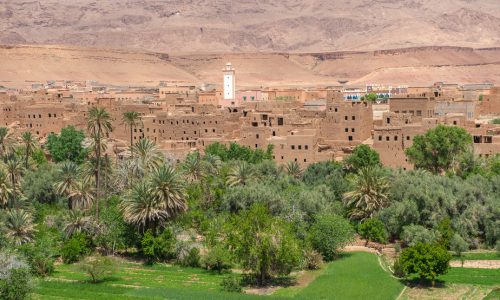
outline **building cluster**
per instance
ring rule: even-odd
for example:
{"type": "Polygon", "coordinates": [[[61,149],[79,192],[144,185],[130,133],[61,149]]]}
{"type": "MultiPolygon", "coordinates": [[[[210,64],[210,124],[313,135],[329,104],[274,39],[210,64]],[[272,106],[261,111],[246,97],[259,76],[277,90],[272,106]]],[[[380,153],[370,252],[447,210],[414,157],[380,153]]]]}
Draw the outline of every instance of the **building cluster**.
{"type": "Polygon", "coordinates": [[[35,84],[28,90],[0,90],[0,126],[7,126],[16,136],[27,130],[39,136],[43,146],[49,133],[57,133],[70,124],[85,131],[87,112],[94,106],[104,107],[111,115],[114,128],[109,137],[109,150],[119,159],[129,155],[128,147],[131,131],[122,121],[123,112],[135,111],[141,114],[142,125],[132,129],[132,140],[137,141],[144,138],[154,141],[170,160],[177,161],[192,151],[204,149],[207,145],[217,142],[225,144],[235,142],[253,149],[267,149],[268,145],[272,145],[274,158],[277,163],[297,162],[303,166],[315,162],[326,160],[341,160],[360,144],[367,144],[379,152],[383,164],[393,167],[412,168],[403,151],[412,145],[413,138],[440,124],[464,127],[473,137],[475,154],[486,157],[500,152],[500,125],[493,124],[492,120],[500,117],[500,89],[489,84],[461,85],[438,83],[428,87],[396,87],[377,85],[369,85],[364,87],[334,86],[304,89],[292,88],[265,88],[236,90],[235,69],[228,63],[223,70],[223,89],[200,87],[193,85],[163,84],[156,88],[122,87],[100,85],[95,82],[48,82],[44,84],[35,84]],[[371,102],[359,100],[361,94],[376,92],[381,101],[371,102]]]}

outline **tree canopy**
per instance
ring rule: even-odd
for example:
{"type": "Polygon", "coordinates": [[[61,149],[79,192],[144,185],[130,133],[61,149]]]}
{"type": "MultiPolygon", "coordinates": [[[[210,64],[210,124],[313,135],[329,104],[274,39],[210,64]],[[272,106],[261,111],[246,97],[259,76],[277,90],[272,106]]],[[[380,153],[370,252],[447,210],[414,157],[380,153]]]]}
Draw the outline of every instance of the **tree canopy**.
{"type": "Polygon", "coordinates": [[[457,160],[458,156],[465,152],[472,144],[472,139],[465,129],[460,127],[439,125],[436,128],[428,130],[424,135],[418,135],[414,137],[412,146],[406,149],[405,153],[416,168],[420,168],[428,170],[434,173],[440,173],[450,169],[457,160]]]}

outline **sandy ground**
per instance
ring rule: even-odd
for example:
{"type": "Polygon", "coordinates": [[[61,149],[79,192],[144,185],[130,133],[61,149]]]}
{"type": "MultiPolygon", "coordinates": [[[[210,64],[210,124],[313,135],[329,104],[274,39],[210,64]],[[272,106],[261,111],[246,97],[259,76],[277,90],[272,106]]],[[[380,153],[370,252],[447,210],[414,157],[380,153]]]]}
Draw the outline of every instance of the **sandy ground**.
{"type": "MultiPolygon", "coordinates": [[[[463,264],[464,269],[465,268],[479,268],[492,269],[496,269],[500,268],[500,260],[465,260],[463,264]]],[[[462,267],[462,262],[458,261],[451,261],[450,264],[451,267],[462,267]]]]}

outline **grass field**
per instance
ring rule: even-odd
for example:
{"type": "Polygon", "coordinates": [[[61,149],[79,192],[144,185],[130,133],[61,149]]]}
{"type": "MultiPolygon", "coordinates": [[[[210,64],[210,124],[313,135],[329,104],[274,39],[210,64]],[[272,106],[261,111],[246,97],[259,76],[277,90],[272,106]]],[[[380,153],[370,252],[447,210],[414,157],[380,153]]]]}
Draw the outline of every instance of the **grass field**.
{"type": "Polygon", "coordinates": [[[488,294],[484,299],[485,300],[496,300],[500,299],[500,288],[497,288],[495,289],[488,294]]]}
{"type": "Polygon", "coordinates": [[[290,296],[299,299],[396,299],[404,286],[395,278],[383,270],[379,264],[377,256],[371,253],[359,252],[345,253],[342,257],[329,264],[323,272],[308,286],[300,290],[292,288],[285,288],[277,291],[274,295],[279,296],[290,296]]]}
{"type": "MultiPolygon", "coordinates": [[[[223,299],[232,300],[265,299],[396,299],[405,286],[380,267],[376,254],[361,252],[345,253],[338,259],[326,265],[320,270],[306,272],[301,278],[309,277],[311,283],[298,285],[279,289],[269,296],[261,296],[221,292],[220,284],[226,275],[220,275],[200,269],[181,267],[163,264],[149,266],[122,260],[119,271],[112,277],[101,283],[95,284],[88,283],[88,278],[73,265],[57,265],[54,275],[37,283],[34,295],[35,299],[165,299],[177,300],[198,299],[208,300],[223,299]]],[[[437,288],[407,288],[401,299],[436,299],[445,297],[451,299],[481,299],[487,295],[491,299],[499,299],[500,269],[491,269],[451,268],[448,274],[438,277],[443,283],[437,288]],[[458,297],[450,298],[451,294],[458,297]]]]}
{"type": "MultiPolygon", "coordinates": [[[[465,260],[500,260],[500,254],[499,256],[496,252],[490,251],[492,252],[467,252],[462,254],[462,258],[465,260]]],[[[457,256],[452,256],[452,260],[460,260],[461,258],[457,256]]]]}
{"type": "Polygon", "coordinates": [[[174,299],[253,299],[258,297],[221,292],[219,284],[226,275],[219,275],[200,269],[194,269],[160,264],[152,266],[146,266],[134,263],[124,262],[117,273],[112,277],[101,283],[93,284],[87,282],[88,278],[73,265],[58,265],[55,274],[51,277],[38,283],[34,297],[40,299],[149,299],[153,298],[174,299]]]}

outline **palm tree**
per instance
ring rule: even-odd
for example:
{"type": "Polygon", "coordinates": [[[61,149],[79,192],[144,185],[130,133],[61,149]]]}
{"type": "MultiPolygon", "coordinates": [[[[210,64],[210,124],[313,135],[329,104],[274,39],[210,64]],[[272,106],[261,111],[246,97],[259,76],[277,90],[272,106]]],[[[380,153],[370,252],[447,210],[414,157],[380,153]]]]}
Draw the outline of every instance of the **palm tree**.
{"type": "Polygon", "coordinates": [[[94,149],[96,160],[96,171],[95,176],[96,196],[97,199],[96,204],[96,219],[99,220],[99,188],[100,184],[99,180],[101,164],[101,158],[102,144],[103,138],[107,136],[112,129],[111,117],[107,111],[104,108],[94,107],[89,110],[87,120],[87,129],[94,139],[94,149]]]}
{"type": "Polygon", "coordinates": [[[301,176],[302,172],[302,169],[301,169],[299,164],[295,161],[290,161],[286,166],[286,170],[287,174],[297,179],[301,176]]]}
{"type": "Polygon", "coordinates": [[[133,159],[133,148],[132,150],[133,144],[133,129],[139,127],[137,126],[142,126],[142,122],[141,117],[139,113],[134,111],[127,111],[129,112],[124,112],[122,116],[122,121],[125,126],[130,128],[130,140],[131,156],[133,159]]]}
{"type": "Polygon", "coordinates": [[[12,193],[14,206],[17,207],[17,193],[16,188],[19,182],[23,169],[22,163],[18,156],[13,153],[12,153],[3,159],[5,159],[5,165],[11,181],[12,193]]]}
{"type": "Polygon", "coordinates": [[[218,174],[220,169],[222,165],[222,162],[219,156],[212,154],[206,154],[203,158],[203,162],[204,162],[203,166],[206,174],[214,174],[214,175],[218,174]]]}
{"type": "Polygon", "coordinates": [[[93,202],[94,202],[93,189],[92,185],[87,181],[77,181],[73,189],[69,195],[69,198],[71,202],[71,208],[88,209],[92,206],[93,202]]]}
{"type": "Polygon", "coordinates": [[[163,164],[158,170],[153,172],[151,179],[151,193],[160,204],[165,211],[168,217],[172,218],[188,209],[187,208],[185,189],[183,182],[172,166],[163,164]]]}
{"type": "Polygon", "coordinates": [[[254,171],[251,165],[245,161],[240,161],[235,165],[229,173],[228,176],[227,183],[229,186],[244,185],[250,181],[254,176],[254,171]]]}
{"type": "Polygon", "coordinates": [[[32,222],[32,218],[30,214],[26,211],[19,209],[12,209],[8,210],[5,224],[6,233],[6,237],[11,240],[14,245],[18,246],[24,243],[32,241],[35,230],[34,226],[32,222]]]}
{"type": "Polygon", "coordinates": [[[68,207],[72,209],[72,201],[70,196],[76,188],[78,183],[78,179],[80,174],[80,170],[79,166],[75,163],[71,161],[67,161],[62,163],[58,176],[58,180],[54,183],[54,187],[57,193],[64,196],[68,197],[68,207]]]}
{"type": "Polygon", "coordinates": [[[7,138],[9,137],[9,131],[7,127],[0,127],[0,155],[2,155],[5,153],[6,147],[7,138]]]}
{"type": "Polygon", "coordinates": [[[135,225],[143,232],[148,229],[157,230],[155,229],[169,218],[168,212],[158,197],[154,197],[151,191],[151,185],[146,181],[142,181],[134,186],[128,195],[124,199],[120,205],[125,221],[135,225]]]}
{"type": "Polygon", "coordinates": [[[203,161],[201,160],[201,156],[199,152],[197,151],[187,156],[182,165],[182,167],[183,173],[188,182],[192,183],[194,182],[198,182],[203,176],[203,161]]]}
{"type": "Polygon", "coordinates": [[[86,216],[84,212],[77,210],[70,210],[68,214],[65,219],[65,224],[63,230],[66,238],[70,237],[74,234],[83,232],[90,233],[92,232],[94,225],[93,221],[91,216],[86,216]]]}
{"type": "Polygon", "coordinates": [[[8,174],[2,169],[0,169],[0,207],[3,207],[7,205],[10,198],[11,198],[12,194],[12,189],[11,185],[9,181],[8,174]]]}
{"type": "Polygon", "coordinates": [[[132,148],[136,156],[133,160],[133,167],[132,171],[134,175],[140,178],[146,175],[147,173],[158,169],[163,162],[164,161],[164,157],[155,144],[148,139],[140,139],[132,148]]]}
{"type": "Polygon", "coordinates": [[[27,131],[22,134],[21,139],[25,149],[25,169],[28,170],[28,164],[29,158],[32,154],[36,146],[36,140],[32,133],[28,131],[27,131]]]}
{"type": "Polygon", "coordinates": [[[375,212],[382,208],[387,207],[389,203],[388,198],[389,183],[386,177],[377,168],[369,167],[367,168],[362,168],[356,176],[351,181],[352,190],[348,192],[344,193],[343,199],[344,205],[350,209],[350,217],[353,219],[365,220],[364,219],[372,217],[375,212]]]}

